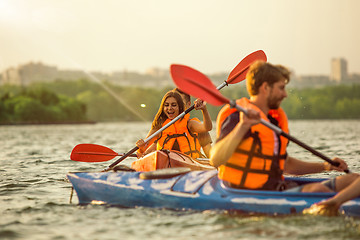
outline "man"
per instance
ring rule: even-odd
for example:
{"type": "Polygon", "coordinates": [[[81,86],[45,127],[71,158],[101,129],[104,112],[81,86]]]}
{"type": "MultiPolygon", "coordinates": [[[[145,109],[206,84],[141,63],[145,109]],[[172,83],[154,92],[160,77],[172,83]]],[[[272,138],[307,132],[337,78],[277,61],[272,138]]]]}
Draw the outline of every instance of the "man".
{"type": "Polygon", "coordinates": [[[359,174],[348,174],[320,183],[314,183],[293,187],[284,181],[283,173],[296,175],[300,175],[332,170],[343,171],[347,169],[347,164],[339,158],[332,160],[339,163],[338,168],[325,162],[305,162],[288,155],[286,151],[288,141],[284,136],[279,136],[273,131],[260,123],[260,119],[271,122],[281,128],[284,132],[288,132],[288,127],[286,114],[280,107],[281,102],[287,95],[285,88],[290,78],[290,72],[284,67],[280,65],[275,66],[269,63],[258,61],[251,66],[247,74],[247,89],[251,99],[244,98],[237,100],[237,104],[248,110],[248,117],[226,105],[219,113],[217,120],[217,126],[218,138],[211,150],[211,164],[218,168],[219,172],[218,177],[231,187],[246,189],[271,190],[283,190],[297,192],[338,192],[344,189],[359,178],[359,174]]]}
{"type": "MultiPolygon", "coordinates": [[[[199,133],[197,137],[200,144],[206,157],[209,158],[210,156],[210,152],[212,140],[210,135],[209,132],[205,132],[203,133],[199,133]]],[[[176,88],[172,90],[175,91],[179,93],[182,97],[185,105],[185,109],[188,109],[191,105],[191,98],[189,94],[185,93],[179,89],[177,88],[176,88]]],[[[197,119],[196,117],[195,119],[197,119]]]]}

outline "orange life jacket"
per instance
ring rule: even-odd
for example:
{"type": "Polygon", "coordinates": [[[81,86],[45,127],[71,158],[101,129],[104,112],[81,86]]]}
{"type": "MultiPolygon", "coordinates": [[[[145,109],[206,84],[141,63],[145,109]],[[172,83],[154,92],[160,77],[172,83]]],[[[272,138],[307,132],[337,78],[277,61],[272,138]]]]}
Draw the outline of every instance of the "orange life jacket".
{"type": "MultiPolygon", "coordinates": [[[[206,158],[206,157],[200,150],[202,146],[203,148],[203,145],[202,145],[204,141],[204,139],[206,140],[203,136],[202,140],[199,135],[199,133],[195,134],[196,133],[192,133],[189,131],[190,134],[189,139],[193,139],[190,141],[193,141],[199,149],[200,158],[206,158]],[[200,141],[203,140],[203,142],[200,141]]],[[[189,120],[194,120],[200,122],[202,122],[199,119],[195,117],[196,118],[192,118],[189,120]]],[[[205,132],[202,134],[207,133],[209,132],[205,132]]],[[[206,145],[205,143],[204,147],[206,145]]],[[[209,136],[210,138],[210,135],[209,136]]]]}
{"type": "MultiPolygon", "coordinates": [[[[224,180],[237,187],[248,189],[261,189],[274,190],[279,182],[283,179],[283,173],[286,155],[286,148],[288,143],[288,139],[282,136],[277,136],[275,132],[262,124],[258,124],[251,127],[250,132],[250,137],[245,138],[239,145],[226,164],[220,166],[218,175],[220,179],[224,180]],[[277,146],[278,148],[277,155],[273,152],[277,146]],[[276,137],[278,144],[276,147],[276,137]]],[[[268,113],[279,123],[277,124],[284,132],[288,133],[288,123],[286,113],[280,108],[275,110],[272,110],[268,113]]],[[[217,137],[219,137],[222,124],[226,118],[237,110],[227,105],[219,112],[217,120],[217,137]]],[[[236,101],[236,104],[248,109],[250,108],[259,111],[263,120],[269,121],[268,117],[257,107],[246,98],[243,98],[236,101]]]]}
{"type": "MultiPolygon", "coordinates": [[[[193,158],[200,158],[202,155],[200,151],[201,147],[197,137],[197,133],[191,133],[188,128],[188,124],[190,115],[186,114],[182,119],[180,119],[170,126],[164,130],[162,132],[160,136],[157,140],[157,150],[165,149],[170,150],[173,148],[175,141],[177,141],[181,152],[190,156],[193,158]]],[[[161,125],[164,126],[172,120],[168,119],[161,125]]]]}

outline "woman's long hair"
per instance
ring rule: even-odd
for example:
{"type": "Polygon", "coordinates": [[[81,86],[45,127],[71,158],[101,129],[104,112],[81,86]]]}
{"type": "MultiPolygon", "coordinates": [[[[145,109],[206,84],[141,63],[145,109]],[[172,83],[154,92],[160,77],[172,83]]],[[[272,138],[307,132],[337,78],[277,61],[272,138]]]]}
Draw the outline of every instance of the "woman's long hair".
{"type": "Polygon", "coordinates": [[[167,116],[164,112],[164,104],[167,98],[172,97],[174,97],[175,98],[179,108],[179,114],[183,112],[184,110],[184,104],[183,100],[181,96],[178,92],[171,90],[172,91],[168,91],[164,96],[162,100],[158,111],[152,123],[152,129],[153,129],[157,130],[161,128],[163,123],[167,120],[167,116]]]}

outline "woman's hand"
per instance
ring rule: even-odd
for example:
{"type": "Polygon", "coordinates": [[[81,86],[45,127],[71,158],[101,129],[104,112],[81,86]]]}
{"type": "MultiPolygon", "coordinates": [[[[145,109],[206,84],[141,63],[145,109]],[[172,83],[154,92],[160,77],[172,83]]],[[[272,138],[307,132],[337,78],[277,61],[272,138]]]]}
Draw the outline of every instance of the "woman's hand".
{"type": "Polygon", "coordinates": [[[138,158],[142,157],[144,154],[144,148],[146,144],[144,140],[143,139],[139,139],[136,143],[136,145],[139,149],[136,153],[138,158]]]}
{"type": "Polygon", "coordinates": [[[196,110],[203,109],[206,107],[206,102],[205,102],[202,100],[198,98],[198,100],[197,98],[194,102],[194,106],[196,110]]]}
{"type": "Polygon", "coordinates": [[[136,143],[136,146],[140,149],[144,147],[145,145],[145,141],[143,139],[139,139],[136,143]]]}

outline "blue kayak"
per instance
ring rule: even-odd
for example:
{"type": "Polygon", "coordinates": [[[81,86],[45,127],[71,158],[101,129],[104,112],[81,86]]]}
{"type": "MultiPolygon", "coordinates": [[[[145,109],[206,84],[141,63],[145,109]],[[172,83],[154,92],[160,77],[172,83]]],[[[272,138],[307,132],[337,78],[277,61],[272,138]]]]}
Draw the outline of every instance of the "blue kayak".
{"type": "MultiPolygon", "coordinates": [[[[333,193],[296,193],[288,192],[268,191],[246,190],[231,188],[225,185],[224,182],[217,178],[217,170],[203,171],[192,171],[178,168],[180,169],[163,169],[151,172],[78,172],[68,173],[67,176],[76,191],[79,200],[79,204],[105,204],[124,207],[135,207],[139,206],[155,208],[162,208],[178,210],[225,210],[249,213],[269,214],[273,215],[299,213],[313,204],[334,195],[333,193]]],[[[360,197],[343,204],[341,211],[347,215],[360,217],[360,197]]],[[[297,178],[286,178],[301,184],[321,181],[325,179],[313,178],[297,178]]]]}

